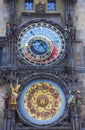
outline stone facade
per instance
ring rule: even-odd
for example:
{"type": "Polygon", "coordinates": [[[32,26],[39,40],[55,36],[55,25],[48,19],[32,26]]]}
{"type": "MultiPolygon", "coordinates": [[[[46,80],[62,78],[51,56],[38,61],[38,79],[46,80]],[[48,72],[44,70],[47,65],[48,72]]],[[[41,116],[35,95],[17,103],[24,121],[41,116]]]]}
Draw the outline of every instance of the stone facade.
{"type": "Polygon", "coordinates": [[[1,9],[0,14],[0,36],[5,36],[6,34],[6,23],[9,19],[9,16],[8,18],[9,14],[8,12],[9,12],[8,4],[6,2],[5,4],[3,0],[1,0],[0,3],[0,11],[1,9]]]}
{"type": "Polygon", "coordinates": [[[80,41],[80,42],[75,44],[74,54],[75,60],[75,66],[77,70],[78,74],[78,86],[81,92],[82,98],[82,119],[83,125],[81,126],[85,127],[85,37],[84,39],[85,35],[85,16],[84,18],[85,10],[85,1],[83,0],[78,0],[77,4],[74,6],[75,13],[74,18],[74,22],[77,30],[76,35],[78,41],[80,41]]]}
{"type": "MultiPolygon", "coordinates": [[[[3,0],[1,0],[0,3],[0,11],[1,9],[0,14],[0,37],[5,37],[6,35],[6,23],[8,22],[9,18],[9,10],[8,5],[6,2],[5,4],[3,0]]],[[[5,92],[6,92],[6,85],[0,85],[0,130],[3,130],[4,118],[4,101],[3,97],[5,92]]]]}
{"type": "MultiPolygon", "coordinates": [[[[74,43],[73,48],[73,53],[75,69],[77,70],[78,82],[78,88],[80,89],[82,97],[82,106],[81,108],[82,112],[81,116],[82,114],[82,123],[83,125],[81,126],[85,127],[85,0],[78,0],[77,4],[74,5],[74,23],[76,30],[76,41],[78,42],[74,43]]],[[[6,24],[9,20],[9,10],[8,5],[6,2],[5,4],[3,0],[0,0],[0,37],[2,37],[6,36],[6,24]]],[[[6,85],[2,86],[0,86],[0,130],[3,130],[3,122],[4,116],[3,112],[4,108],[4,101],[2,97],[4,94],[6,90],[6,85]]],[[[20,18],[20,13],[23,12],[24,8],[23,9],[23,2],[20,1],[22,0],[19,0],[17,6],[17,20],[19,16],[20,18]],[[21,5],[22,3],[22,6],[19,7],[19,5],[21,5]],[[19,4],[20,2],[21,4],[19,4]],[[19,9],[20,7],[20,11],[19,9]]],[[[63,17],[64,15],[64,11],[63,13],[64,7],[63,10],[61,10],[63,17]]],[[[59,9],[61,8],[60,4],[62,3],[59,3],[58,7],[59,9]]],[[[64,22],[64,19],[63,20],[64,22]]]]}
{"type": "Polygon", "coordinates": [[[4,101],[3,97],[5,92],[6,92],[6,85],[2,86],[0,86],[0,130],[3,130],[4,120],[4,101]]]}

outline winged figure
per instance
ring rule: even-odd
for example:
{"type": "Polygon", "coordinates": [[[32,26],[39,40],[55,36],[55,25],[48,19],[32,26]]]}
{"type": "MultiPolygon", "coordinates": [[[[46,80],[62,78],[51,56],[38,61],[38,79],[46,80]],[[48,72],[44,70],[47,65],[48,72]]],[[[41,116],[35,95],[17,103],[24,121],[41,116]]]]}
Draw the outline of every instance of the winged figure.
{"type": "Polygon", "coordinates": [[[19,84],[15,86],[11,85],[13,84],[11,82],[10,86],[12,94],[12,97],[13,95],[16,99],[17,98],[19,94],[20,84],[19,84]]]}

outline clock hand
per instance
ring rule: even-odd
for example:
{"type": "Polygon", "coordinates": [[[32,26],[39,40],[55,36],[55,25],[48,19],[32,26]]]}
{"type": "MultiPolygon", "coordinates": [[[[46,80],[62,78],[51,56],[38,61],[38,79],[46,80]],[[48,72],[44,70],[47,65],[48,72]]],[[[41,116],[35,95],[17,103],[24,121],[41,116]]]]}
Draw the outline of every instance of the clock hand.
{"type": "Polygon", "coordinates": [[[36,35],[32,32],[34,31],[30,31],[31,34],[35,36],[36,35]]]}
{"type": "Polygon", "coordinates": [[[41,43],[40,45],[44,48],[45,51],[46,47],[41,43]]]}

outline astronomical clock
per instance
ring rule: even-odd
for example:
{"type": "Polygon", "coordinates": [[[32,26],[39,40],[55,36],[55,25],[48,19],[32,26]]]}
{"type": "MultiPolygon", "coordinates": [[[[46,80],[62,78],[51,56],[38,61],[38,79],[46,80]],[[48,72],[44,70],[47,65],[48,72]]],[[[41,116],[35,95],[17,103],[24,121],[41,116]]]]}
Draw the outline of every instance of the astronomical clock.
{"type": "Polygon", "coordinates": [[[54,63],[58,63],[62,60],[65,55],[65,49],[66,45],[65,44],[65,40],[63,35],[61,31],[57,28],[49,23],[43,22],[36,22],[34,23],[29,25],[22,30],[19,35],[18,40],[17,47],[18,51],[24,62],[34,65],[38,66],[41,65],[50,65],[54,63]]]}
{"type": "MultiPolygon", "coordinates": [[[[48,74],[48,76],[46,70],[44,74],[42,74],[42,72],[38,74],[36,70],[36,74],[37,73],[35,77],[27,82],[19,96],[17,103],[17,111],[20,117],[26,124],[30,124],[33,126],[41,128],[46,127],[52,126],[56,124],[62,120],[66,114],[65,112],[67,111],[66,100],[66,94],[65,96],[66,91],[64,87],[63,88],[63,84],[61,85],[56,77],[48,74]],[[38,76],[39,74],[39,78],[38,76]]],[[[48,22],[44,22],[42,21],[40,22],[36,22],[29,24],[20,31],[18,36],[17,45],[16,47],[19,54],[19,56],[23,62],[29,65],[29,64],[35,68],[37,65],[38,69],[40,66],[44,69],[43,67],[48,66],[54,65],[55,64],[57,65],[58,64],[64,59],[66,50],[66,41],[64,36],[62,32],[57,25],[56,27],[48,22]]]]}
{"type": "MultiPolygon", "coordinates": [[[[35,129],[42,130],[48,130],[48,129],[52,130],[56,129],[57,130],[74,130],[73,128],[71,129],[71,115],[69,105],[74,99],[71,92],[69,96],[69,90],[71,90],[73,86],[74,81],[72,79],[73,75],[69,76],[69,75],[74,73],[70,70],[71,73],[69,74],[68,68],[66,68],[69,63],[70,59],[68,60],[72,51],[69,49],[72,45],[72,40],[74,40],[72,27],[71,20],[72,19],[71,14],[73,13],[69,13],[69,9],[72,9],[73,3],[69,0],[65,1],[61,0],[57,1],[58,0],[44,0],[40,2],[36,0],[24,0],[24,2],[14,0],[10,0],[10,10],[11,10],[9,23],[7,25],[7,35],[8,45],[10,52],[10,63],[8,67],[7,66],[8,72],[6,78],[5,78],[8,84],[8,90],[10,101],[9,109],[6,109],[5,126],[4,130],[31,130],[35,129]],[[65,15],[67,15],[65,19],[65,15]],[[68,56],[67,54],[68,49],[68,56]]],[[[72,122],[74,125],[74,120],[72,122]]],[[[5,68],[4,71],[6,74],[5,68]]],[[[73,109],[73,106],[70,107],[73,109]]]]}

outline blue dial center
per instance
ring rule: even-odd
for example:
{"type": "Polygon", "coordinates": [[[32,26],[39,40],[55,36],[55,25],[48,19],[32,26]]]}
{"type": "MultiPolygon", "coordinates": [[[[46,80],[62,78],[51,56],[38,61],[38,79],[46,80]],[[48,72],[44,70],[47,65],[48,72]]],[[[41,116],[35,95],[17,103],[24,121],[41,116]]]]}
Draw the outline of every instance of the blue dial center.
{"type": "Polygon", "coordinates": [[[33,46],[36,51],[40,53],[45,53],[47,51],[48,47],[46,43],[42,40],[36,40],[33,42],[33,46]]]}

